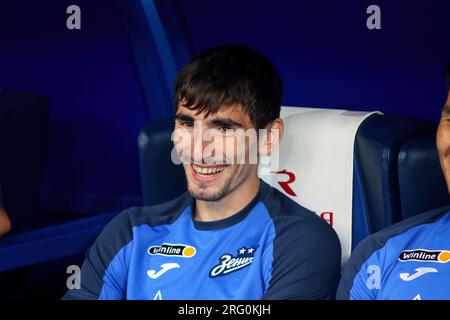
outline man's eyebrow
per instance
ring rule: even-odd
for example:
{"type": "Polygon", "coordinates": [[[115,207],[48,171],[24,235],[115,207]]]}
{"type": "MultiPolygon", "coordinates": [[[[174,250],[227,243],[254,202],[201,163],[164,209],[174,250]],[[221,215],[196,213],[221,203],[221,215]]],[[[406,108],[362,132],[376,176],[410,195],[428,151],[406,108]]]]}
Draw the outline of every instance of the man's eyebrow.
{"type": "MultiPolygon", "coordinates": [[[[240,128],[244,128],[244,125],[234,120],[227,118],[214,118],[210,120],[208,120],[208,124],[211,125],[219,127],[225,127],[240,128]]],[[[175,115],[175,120],[182,121],[193,122],[196,120],[191,116],[183,113],[179,113],[175,115]]]]}
{"type": "Polygon", "coordinates": [[[446,114],[446,115],[450,114],[450,105],[444,105],[444,107],[442,109],[442,114],[446,114]]]}
{"type": "Polygon", "coordinates": [[[179,113],[175,115],[175,120],[183,121],[187,121],[192,122],[194,121],[194,118],[193,117],[183,113],[179,113]]]}
{"type": "Polygon", "coordinates": [[[240,128],[244,128],[244,125],[238,122],[228,118],[214,118],[209,121],[210,124],[216,126],[221,127],[240,128]]]}

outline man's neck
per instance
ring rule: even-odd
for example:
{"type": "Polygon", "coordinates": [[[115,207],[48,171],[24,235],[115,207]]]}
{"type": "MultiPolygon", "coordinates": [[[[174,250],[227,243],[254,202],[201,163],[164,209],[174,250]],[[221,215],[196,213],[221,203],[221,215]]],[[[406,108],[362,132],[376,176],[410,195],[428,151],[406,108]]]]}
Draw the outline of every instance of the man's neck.
{"type": "Polygon", "coordinates": [[[199,221],[213,221],[225,219],[237,213],[248,205],[258,192],[260,184],[258,176],[253,177],[255,178],[250,178],[227,195],[218,201],[211,201],[195,200],[195,211],[194,220],[199,221]]]}

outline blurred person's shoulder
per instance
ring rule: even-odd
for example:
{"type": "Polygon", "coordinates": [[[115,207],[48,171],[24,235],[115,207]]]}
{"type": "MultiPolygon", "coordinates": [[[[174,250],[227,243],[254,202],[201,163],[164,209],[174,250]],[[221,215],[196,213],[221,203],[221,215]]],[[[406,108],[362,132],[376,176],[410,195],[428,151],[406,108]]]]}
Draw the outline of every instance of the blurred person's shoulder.
{"type": "Polygon", "coordinates": [[[356,256],[362,256],[367,259],[373,252],[388,245],[392,246],[394,243],[388,243],[389,240],[398,237],[412,238],[423,232],[427,232],[428,229],[424,229],[425,226],[433,226],[444,223],[450,219],[450,206],[447,206],[438,208],[409,218],[399,222],[377,232],[363,240],[356,248],[354,254],[356,256]]]}

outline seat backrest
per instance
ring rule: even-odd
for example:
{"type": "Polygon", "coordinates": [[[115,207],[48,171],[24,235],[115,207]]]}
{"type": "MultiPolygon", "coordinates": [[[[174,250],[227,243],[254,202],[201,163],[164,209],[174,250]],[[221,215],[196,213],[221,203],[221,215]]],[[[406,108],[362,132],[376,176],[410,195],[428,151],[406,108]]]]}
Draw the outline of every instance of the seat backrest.
{"type": "Polygon", "coordinates": [[[143,195],[143,201],[146,206],[153,205],[166,202],[175,198],[186,191],[186,184],[183,167],[180,165],[176,165],[172,162],[171,155],[173,145],[171,137],[174,126],[174,119],[163,119],[153,122],[148,123],[141,131],[138,138],[138,142],[140,165],[140,173],[143,195]]]}
{"type": "Polygon", "coordinates": [[[361,124],[358,130],[355,141],[354,173],[353,224],[352,232],[353,248],[365,237],[401,220],[399,181],[397,172],[399,153],[402,146],[410,140],[432,130],[434,124],[427,120],[411,117],[373,115],[361,124]]]}
{"type": "MultiPolygon", "coordinates": [[[[342,249],[342,260],[346,261],[350,255],[352,242],[352,223],[353,173],[354,143],[356,134],[360,125],[374,113],[331,109],[292,107],[283,107],[281,111],[281,117],[286,125],[279,149],[279,159],[272,174],[262,174],[260,170],[260,177],[299,204],[313,211],[332,225],[339,237],[342,249]]],[[[277,156],[277,152],[270,157],[277,156]]]]}
{"type": "Polygon", "coordinates": [[[402,220],[430,210],[449,205],[450,201],[444,176],[439,162],[439,158],[436,146],[436,130],[410,140],[401,146],[398,161],[398,169],[401,218],[402,220]]]}
{"type": "Polygon", "coordinates": [[[30,229],[34,226],[34,219],[39,210],[40,190],[42,183],[44,171],[44,165],[47,153],[48,141],[48,128],[50,104],[48,98],[32,93],[0,90],[0,167],[1,193],[2,203],[12,220],[13,232],[18,232],[30,229]]]}

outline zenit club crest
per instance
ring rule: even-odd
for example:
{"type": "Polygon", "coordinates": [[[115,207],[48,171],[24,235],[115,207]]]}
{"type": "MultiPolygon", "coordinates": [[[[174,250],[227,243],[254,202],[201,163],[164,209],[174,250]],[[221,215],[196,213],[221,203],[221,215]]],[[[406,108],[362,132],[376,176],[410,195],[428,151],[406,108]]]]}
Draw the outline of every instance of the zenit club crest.
{"type": "Polygon", "coordinates": [[[196,253],[196,249],[192,246],[187,245],[183,244],[177,244],[163,243],[162,245],[149,247],[147,251],[149,255],[154,255],[171,256],[189,258],[193,257],[196,253]]]}
{"type": "Polygon", "coordinates": [[[237,255],[235,256],[227,253],[222,255],[219,259],[219,263],[211,269],[209,276],[212,278],[226,275],[233,272],[237,271],[249,265],[253,262],[254,258],[254,254],[257,248],[252,247],[248,248],[243,247],[243,248],[237,250],[237,255]]]}

